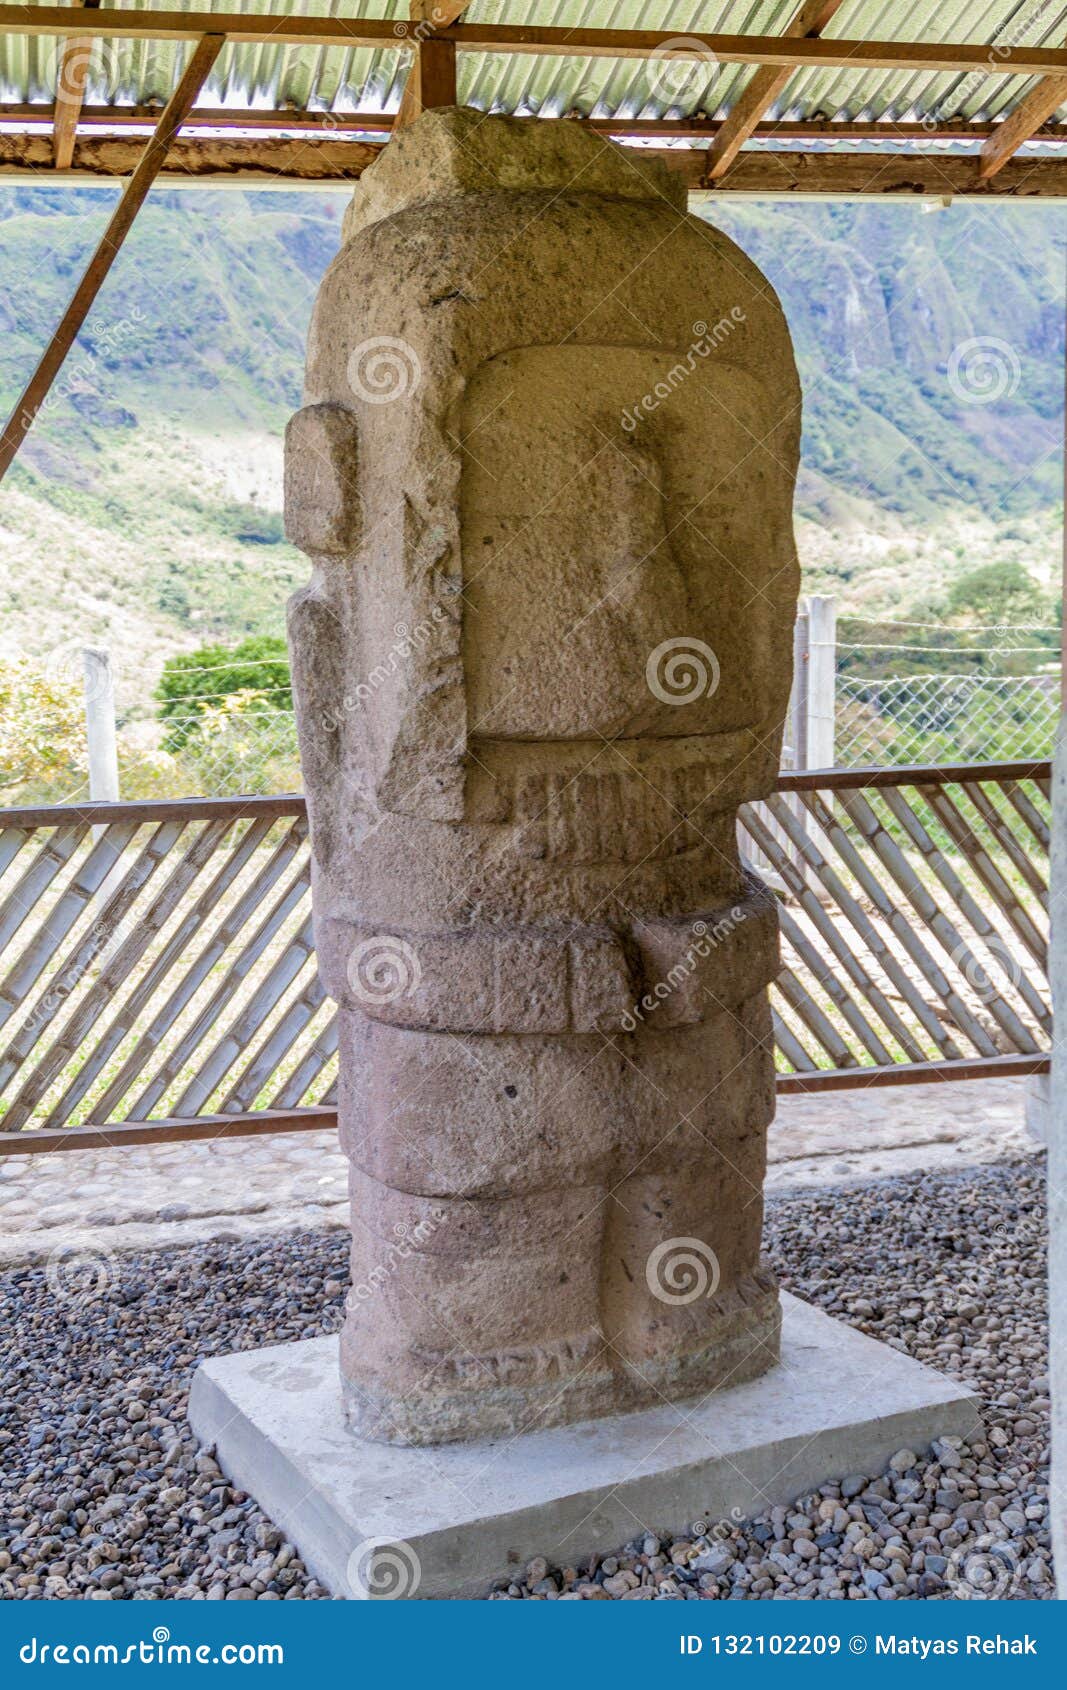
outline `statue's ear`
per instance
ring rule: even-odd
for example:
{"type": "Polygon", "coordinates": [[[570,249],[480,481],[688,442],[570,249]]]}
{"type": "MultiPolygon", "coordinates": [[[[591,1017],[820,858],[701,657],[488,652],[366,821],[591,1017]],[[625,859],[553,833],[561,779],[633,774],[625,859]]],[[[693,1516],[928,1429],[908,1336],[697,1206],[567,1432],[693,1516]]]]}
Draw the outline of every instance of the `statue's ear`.
{"type": "Polygon", "coordinates": [[[350,553],[359,543],[363,505],[358,492],[358,449],[355,417],[344,406],[330,402],[307,406],[290,418],[285,439],[284,503],[286,537],[308,556],[340,556],[350,553]]]}

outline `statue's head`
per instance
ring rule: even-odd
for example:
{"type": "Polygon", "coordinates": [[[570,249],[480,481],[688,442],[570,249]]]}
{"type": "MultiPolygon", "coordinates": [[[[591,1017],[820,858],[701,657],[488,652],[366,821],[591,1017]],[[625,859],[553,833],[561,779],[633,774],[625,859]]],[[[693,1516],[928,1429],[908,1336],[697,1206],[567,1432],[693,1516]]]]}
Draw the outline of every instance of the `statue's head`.
{"type": "Polygon", "coordinates": [[[343,804],[449,822],[493,814],[484,783],[530,746],[703,740],[721,777],[723,808],[766,791],[776,772],[788,689],[797,575],[791,508],[800,432],[799,389],[785,321],[773,291],[750,261],[722,234],[686,212],[684,180],[656,160],[605,141],[575,123],[489,118],[470,110],[431,111],[393,140],[357,185],[341,251],[322,284],[310,336],[305,407],[291,422],[287,443],[287,532],[315,563],[313,587],[294,602],[293,639],[304,758],[315,825],[334,837],[343,804]]]}

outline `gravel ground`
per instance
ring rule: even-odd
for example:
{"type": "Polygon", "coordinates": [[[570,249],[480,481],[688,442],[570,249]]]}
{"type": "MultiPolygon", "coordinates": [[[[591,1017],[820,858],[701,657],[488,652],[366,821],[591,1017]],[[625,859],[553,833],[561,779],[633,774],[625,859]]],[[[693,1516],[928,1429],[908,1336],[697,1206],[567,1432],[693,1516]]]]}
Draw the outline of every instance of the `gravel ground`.
{"type": "MultiPolygon", "coordinates": [[[[768,1210],[768,1246],[786,1286],[840,1318],[977,1387],[987,1407],[970,1444],[949,1440],[929,1451],[900,1451],[885,1476],[858,1474],[751,1522],[702,1519],[697,1495],[690,1524],[664,1522],[608,1558],[572,1568],[535,1558],[519,1581],[496,1586],[496,1599],[860,1598],[1044,1597],[1053,1595],[1048,1539],[1043,1166],[1032,1161],[905,1178],[780,1200],[768,1210]]],[[[106,1257],[56,1253],[46,1267],[13,1269],[0,1276],[4,1400],[0,1408],[0,1596],[109,1599],[175,1597],[259,1600],[322,1598],[325,1594],[276,1527],[197,1450],[184,1421],[187,1383],[198,1358],[217,1352],[312,1336],[337,1329],[347,1271],[345,1235],[325,1232],[106,1257]]]]}

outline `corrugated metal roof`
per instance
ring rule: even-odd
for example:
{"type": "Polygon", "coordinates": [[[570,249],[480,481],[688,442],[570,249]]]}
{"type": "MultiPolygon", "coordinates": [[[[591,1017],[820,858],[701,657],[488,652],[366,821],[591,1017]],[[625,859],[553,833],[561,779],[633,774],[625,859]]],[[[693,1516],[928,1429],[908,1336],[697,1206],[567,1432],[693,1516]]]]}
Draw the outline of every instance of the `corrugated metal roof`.
{"type": "MultiPolygon", "coordinates": [[[[674,60],[644,61],[495,55],[466,52],[458,56],[460,100],[491,111],[550,116],[577,113],[600,118],[723,117],[752,73],[750,67],[674,60]]],[[[250,44],[226,47],[201,98],[205,105],[321,113],[395,110],[409,61],[404,50],[325,49],[250,44]]],[[[806,69],[792,76],[769,117],[808,120],[818,117],[881,121],[989,120],[1005,114],[1032,85],[1032,79],[1002,75],[806,69]]],[[[945,0],[920,8],[906,0],[846,0],[826,32],[827,37],[989,44],[1061,46],[1067,37],[1067,6],[1048,0],[945,0]]],[[[780,34],[797,9],[796,0],[535,0],[473,0],[466,19],[481,22],[659,30],[679,37],[700,32],[780,34]]],[[[115,40],[94,43],[85,97],[90,106],[162,104],[174,86],[190,46],[179,42],[115,40]]],[[[60,38],[10,36],[0,40],[0,100],[52,104],[60,38]]],[[[323,0],[306,10],[334,16],[373,15],[401,22],[409,17],[408,0],[323,0]]],[[[292,13],[306,9],[251,0],[170,0],[170,9],[292,13]]],[[[151,9],[150,0],[132,0],[132,9],[151,9]]]]}

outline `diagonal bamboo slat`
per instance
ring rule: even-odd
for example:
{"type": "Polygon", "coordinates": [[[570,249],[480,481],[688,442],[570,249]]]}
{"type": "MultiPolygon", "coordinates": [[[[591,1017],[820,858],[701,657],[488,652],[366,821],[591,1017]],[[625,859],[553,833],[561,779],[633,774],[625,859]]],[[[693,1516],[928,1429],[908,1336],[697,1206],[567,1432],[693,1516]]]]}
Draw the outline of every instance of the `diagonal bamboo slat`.
{"type": "MultiPolygon", "coordinates": [[[[310,859],[303,799],[283,797],[0,810],[0,1021],[7,1043],[0,1051],[0,1152],[319,1128],[335,1118],[337,1021],[315,972],[310,906],[310,859]]],[[[755,864],[779,897],[783,968],[771,995],[780,1090],[785,1091],[1041,1071],[1047,1067],[1052,1025],[1047,976],[1050,770],[1040,763],[784,773],[774,798],[742,810],[738,833],[743,858],[755,864]]]]}

